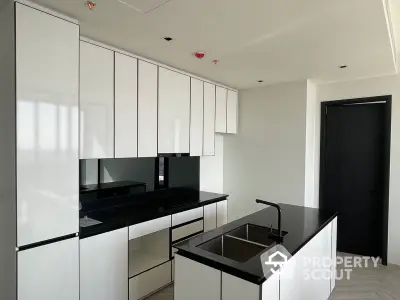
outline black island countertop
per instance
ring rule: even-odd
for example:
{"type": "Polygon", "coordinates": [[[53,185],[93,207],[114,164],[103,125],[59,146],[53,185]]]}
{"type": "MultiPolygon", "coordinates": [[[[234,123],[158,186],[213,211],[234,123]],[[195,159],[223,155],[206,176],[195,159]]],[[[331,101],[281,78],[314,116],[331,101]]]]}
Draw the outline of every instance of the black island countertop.
{"type": "Polygon", "coordinates": [[[100,201],[94,206],[92,202],[89,209],[85,211],[85,207],[90,205],[83,204],[84,208],[80,213],[80,219],[87,217],[102,223],[86,227],[80,227],[80,231],[79,235],[81,239],[129,226],[177,213],[215,203],[227,199],[228,195],[184,189],[172,189],[150,192],[139,195],[122,196],[106,201],[107,205],[100,201]]]}
{"type": "MultiPolygon", "coordinates": [[[[274,228],[277,228],[277,211],[274,207],[269,207],[260,211],[227,224],[178,244],[173,246],[178,249],[177,254],[245,280],[257,284],[262,284],[266,279],[263,270],[261,260],[261,255],[266,251],[263,251],[246,262],[238,262],[209,252],[198,247],[199,245],[218,237],[246,224],[252,224],[265,227],[270,227],[272,223],[274,228]]],[[[299,206],[280,204],[282,211],[282,230],[288,232],[284,237],[281,245],[293,256],[319,232],[337,216],[337,213],[331,212],[324,210],[299,206]]]]}

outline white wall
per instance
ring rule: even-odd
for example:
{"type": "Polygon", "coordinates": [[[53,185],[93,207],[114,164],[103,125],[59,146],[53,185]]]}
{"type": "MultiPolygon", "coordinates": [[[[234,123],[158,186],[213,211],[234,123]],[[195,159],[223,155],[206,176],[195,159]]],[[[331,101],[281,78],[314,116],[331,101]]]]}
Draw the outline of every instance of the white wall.
{"type": "Polygon", "coordinates": [[[224,141],[224,137],[220,134],[216,134],[215,139],[215,156],[206,156],[200,157],[200,190],[205,191],[217,193],[224,193],[223,180],[223,174],[224,170],[223,168],[224,160],[223,162],[224,141]]]}
{"type": "Polygon", "coordinates": [[[230,220],[238,218],[264,207],[255,203],[255,199],[259,198],[274,202],[304,205],[305,185],[306,119],[307,95],[307,81],[303,81],[269,86],[261,88],[241,91],[239,95],[239,130],[238,135],[224,135],[223,180],[223,191],[229,195],[228,213],[230,220]]]}
{"type": "MultiPolygon", "coordinates": [[[[392,119],[391,142],[391,161],[390,182],[389,205],[389,240],[388,259],[389,263],[394,263],[400,265],[400,217],[400,186],[398,182],[400,181],[400,76],[387,76],[383,77],[358,80],[339,83],[327,84],[318,86],[316,112],[315,117],[316,127],[319,131],[320,125],[320,119],[321,107],[320,102],[327,101],[374,96],[385,95],[392,95],[392,119]]],[[[318,133],[315,145],[315,178],[316,184],[319,179],[319,153],[320,137],[318,133]]],[[[316,186],[318,192],[318,184],[316,186]]]]}

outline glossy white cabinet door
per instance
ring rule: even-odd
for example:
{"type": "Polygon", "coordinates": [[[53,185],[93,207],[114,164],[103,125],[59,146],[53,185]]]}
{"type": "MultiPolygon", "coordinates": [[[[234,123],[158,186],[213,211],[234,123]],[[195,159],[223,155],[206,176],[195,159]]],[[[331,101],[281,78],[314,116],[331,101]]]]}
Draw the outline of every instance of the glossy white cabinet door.
{"type": "Polygon", "coordinates": [[[50,244],[27,250],[18,253],[18,300],[79,300],[79,238],[70,239],[50,244]]]}
{"type": "Polygon", "coordinates": [[[216,94],[216,89],[215,85],[205,82],[204,83],[204,116],[203,139],[203,156],[211,156],[215,155],[215,112],[216,104],[215,100],[216,94]]]}
{"type": "Polygon", "coordinates": [[[114,158],[114,52],[86,42],[81,42],[80,47],[80,158],[83,159],[114,158]]]}
{"type": "Polygon", "coordinates": [[[227,133],[237,134],[238,120],[238,94],[236,91],[228,90],[227,95],[227,133]]]}
{"type": "Polygon", "coordinates": [[[215,131],[219,133],[226,133],[227,131],[227,90],[228,89],[217,86],[216,89],[216,124],[215,131]]]}
{"type": "Polygon", "coordinates": [[[190,156],[203,156],[203,123],[204,107],[203,103],[204,97],[204,87],[203,82],[197,79],[191,78],[191,87],[190,124],[190,156]]]}
{"type": "Polygon", "coordinates": [[[189,140],[190,100],[190,77],[161,67],[159,69],[159,82],[158,133],[158,153],[189,153],[189,140]]]}
{"type": "Polygon", "coordinates": [[[17,128],[17,212],[18,246],[25,245],[74,233],[79,231],[79,201],[79,158],[78,154],[79,132],[78,102],[79,80],[79,29],[77,25],[20,4],[16,2],[16,32],[17,128]]]}
{"type": "Polygon", "coordinates": [[[157,157],[157,124],[158,120],[157,118],[158,72],[158,68],[156,65],[139,60],[138,65],[138,157],[157,157]]]}
{"type": "Polygon", "coordinates": [[[337,263],[336,265],[337,257],[337,222],[338,218],[336,217],[332,222],[332,239],[331,243],[332,249],[331,248],[332,257],[332,261],[333,263],[331,269],[331,292],[333,291],[336,285],[336,273],[337,263]]]}
{"type": "Polygon", "coordinates": [[[217,227],[227,224],[228,220],[228,206],[228,201],[226,200],[219,202],[215,205],[217,205],[217,227]]]}
{"type": "Polygon", "coordinates": [[[99,300],[128,300],[128,228],[120,229],[80,240],[80,300],[90,300],[94,299],[99,300]]]}
{"type": "MultiPolygon", "coordinates": [[[[175,255],[175,269],[174,273],[175,277],[174,288],[174,300],[221,300],[221,271],[186,258],[179,255],[175,255]]],[[[249,299],[245,297],[244,299],[249,299]]]]}
{"type": "Polygon", "coordinates": [[[115,158],[133,157],[137,157],[137,117],[138,113],[137,90],[137,59],[121,54],[115,53],[115,158]]]}
{"type": "Polygon", "coordinates": [[[208,205],[204,206],[204,232],[214,229],[217,227],[217,203],[215,203],[208,205]]]}

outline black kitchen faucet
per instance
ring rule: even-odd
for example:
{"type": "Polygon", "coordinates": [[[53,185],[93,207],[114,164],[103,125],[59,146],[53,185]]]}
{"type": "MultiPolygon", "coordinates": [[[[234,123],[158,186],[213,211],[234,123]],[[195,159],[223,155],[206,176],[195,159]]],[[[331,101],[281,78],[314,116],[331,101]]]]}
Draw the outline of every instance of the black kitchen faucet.
{"type": "Polygon", "coordinates": [[[282,239],[281,222],[281,207],[277,204],[270,202],[258,199],[256,199],[256,203],[259,203],[272,206],[276,208],[278,212],[278,229],[279,241],[283,240],[282,239]]]}

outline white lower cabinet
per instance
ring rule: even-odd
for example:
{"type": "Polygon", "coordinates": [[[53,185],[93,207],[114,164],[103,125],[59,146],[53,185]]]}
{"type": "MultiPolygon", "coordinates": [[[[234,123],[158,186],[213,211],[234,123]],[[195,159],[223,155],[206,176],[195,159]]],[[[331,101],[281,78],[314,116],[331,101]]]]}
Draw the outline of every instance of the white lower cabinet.
{"type": "Polygon", "coordinates": [[[127,300],[128,296],[128,228],[124,228],[117,230],[80,240],[80,300],[90,300],[94,299],[99,300],[127,300]]]}
{"type": "Polygon", "coordinates": [[[228,220],[228,201],[226,200],[222,201],[217,203],[217,227],[227,224],[228,220]]]}
{"type": "Polygon", "coordinates": [[[215,203],[212,204],[204,206],[204,232],[214,229],[217,227],[217,204],[215,203]]]}
{"type": "Polygon", "coordinates": [[[18,252],[18,300],[79,300],[79,238],[74,238],[18,252]]]}
{"type": "MultiPolygon", "coordinates": [[[[129,300],[137,300],[142,298],[146,296],[171,283],[172,279],[171,261],[161,265],[150,270],[140,274],[134,277],[129,280],[129,300]]],[[[175,296],[175,300],[177,299],[175,296]]]]}
{"type": "MultiPolygon", "coordinates": [[[[212,300],[221,300],[221,271],[217,270],[181,256],[179,255],[175,255],[175,270],[174,293],[174,300],[205,300],[203,299],[212,300]]],[[[245,297],[244,299],[249,299],[245,297]]]]}
{"type": "Polygon", "coordinates": [[[332,236],[332,224],[328,224],[324,229],[320,231],[317,235],[284,265],[281,275],[280,286],[281,295],[279,300],[300,300],[304,299],[311,300],[325,300],[329,298],[331,291],[331,285],[330,278],[331,266],[326,266],[320,263],[325,261],[329,264],[331,262],[332,254],[331,242],[332,236]]]}
{"type": "Polygon", "coordinates": [[[335,287],[336,271],[336,267],[337,267],[336,263],[337,259],[337,216],[332,222],[331,224],[332,228],[332,261],[333,263],[331,267],[331,293],[335,287]]]}

